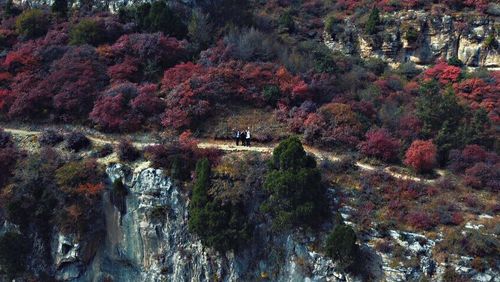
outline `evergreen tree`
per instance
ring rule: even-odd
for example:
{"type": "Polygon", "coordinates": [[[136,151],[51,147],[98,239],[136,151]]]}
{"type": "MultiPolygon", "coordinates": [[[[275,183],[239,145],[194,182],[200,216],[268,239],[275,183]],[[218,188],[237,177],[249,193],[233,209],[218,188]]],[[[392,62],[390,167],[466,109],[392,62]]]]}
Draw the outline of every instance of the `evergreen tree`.
{"type": "Polygon", "coordinates": [[[210,164],[206,158],[197,162],[196,169],[196,181],[193,190],[192,198],[188,208],[190,214],[188,223],[190,231],[198,235],[204,244],[219,251],[236,250],[250,239],[251,227],[247,222],[242,203],[223,203],[209,196],[208,191],[210,183],[210,164]]]}
{"type": "Polygon", "coordinates": [[[187,32],[186,27],[179,18],[164,1],[157,1],[152,3],[149,13],[147,17],[147,21],[149,25],[147,29],[152,32],[157,31],[161,31],[165,34],[176,37],[181,38],[185,36],[187,32]]]}
{"type": "Polygon", "coordinates": [[[269,198],[262,204],[261,209],[271,215],[273,219],[273,228],[280,230],[300,226],[314,226],[322,222],[327,213],[327,204],[325,200],[325,189],[321,182],[321,174],[317,168],[314,159],[306,154],[298,138],[290,138],[280,143],[273,153],[273,157],[271,161],[271,170],[266,176],[264,187],[270,194],[269,198]]]}
{"type": "Polygon", "coordinates": [[[366,23],[365,29],[368,34],[375,34],[377,30],[377,26],[380,24],[380,12],[379,12],[378,8],[373,8],[366,23]]]}
{"type": "Polygon", "coordinates": [[[331,257],[338,262],[340,269],[344,271],[349,270],[355,264],[358,259],[359,255],[359,248],[356,242],[357,239],[354,231],[351,227],[342,223],[337,225],[331,234],[327,237],[326,244],[326,254],[331,257]]]}
{"type": "Polygon", "coordinates": [[[68,7],[68,0],[54,0],[54,1],[51,7],[52,12],[58,16],[58,17],[65,18],[67,17],[68,7]]]}

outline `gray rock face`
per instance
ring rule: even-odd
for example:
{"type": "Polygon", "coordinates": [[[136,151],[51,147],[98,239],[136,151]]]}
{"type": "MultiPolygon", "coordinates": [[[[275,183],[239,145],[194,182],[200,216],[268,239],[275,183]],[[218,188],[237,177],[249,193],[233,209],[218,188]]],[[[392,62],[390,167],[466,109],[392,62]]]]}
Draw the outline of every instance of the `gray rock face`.
{"type": "MultiPolygon", "coordinates": [[[[358,54],[363,58],[370,58],[374,57],[383,59],[396,66],[401,63],[410,61],[420,65],[427,65],[432,63],[438,58],[450,59],[454,57],[460,59],[465,65],[473,67],[500,67],[500,50],[498,42],[499,32],[497,25],[496,16],[472,18],[468,16],[433,15],[424,11],[414,11],[410,10],[386,14],[382,17],[383,23],[383,29],[375,35],[366,35],[361,28],[353,24],[351,19],[347,18],[343,23],[344,27],[343,34],[329,34],[326,30],[323,36],[325,44],[332,50],[339,51],[349,54],[358,54]],[[407,37],[408,30],[414,30],[414,37],[407,37]]],[[[492,11],[496,11],[494,6],[492,4],[492,11]]]]}

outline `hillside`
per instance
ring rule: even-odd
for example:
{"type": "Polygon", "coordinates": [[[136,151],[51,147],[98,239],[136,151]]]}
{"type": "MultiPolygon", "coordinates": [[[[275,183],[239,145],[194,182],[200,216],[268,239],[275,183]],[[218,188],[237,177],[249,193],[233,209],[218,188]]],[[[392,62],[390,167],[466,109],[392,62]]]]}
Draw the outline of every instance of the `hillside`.
{"type": "Polygon", "coordinates": [[[495,1],[414,0],[410,1],[283,0],[263,1],[244,0],[90,1],[9,1],[0,3],[0,281],[495,281],[500,281],[500,196],[500,5],[495,1]],[[249,138],[235,141],[235,133],[249,130],[249,138]]]}

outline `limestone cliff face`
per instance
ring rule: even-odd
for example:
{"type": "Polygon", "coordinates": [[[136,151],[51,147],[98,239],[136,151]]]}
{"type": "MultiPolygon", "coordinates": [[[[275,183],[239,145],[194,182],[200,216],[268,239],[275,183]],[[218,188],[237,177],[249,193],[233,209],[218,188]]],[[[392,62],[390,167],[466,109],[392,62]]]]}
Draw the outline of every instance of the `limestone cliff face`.
{"type": "Polygon", "coordinates": [[[410,61],[420,65],[432,64],[438,58],[450,59],[454,57],[459,59],[466,65],[472,67],[485,67],[494,68],[500,66],[499,22],[497,16],[447,15],[434,15],[425,11],[414,11],[410,10],[386,14],[380,17],[382,22],[379,27],[379,32],[369,35],[365,33],[362,27],[355,24],[350,17],[338,24],[343,27],[335,30],[341,31],[336,34],[326,30],[323,36],[325,44],[332,50],[350,54],[356,54],[364,58],[376,57],[385,60],[394,65],[410,61]]]}

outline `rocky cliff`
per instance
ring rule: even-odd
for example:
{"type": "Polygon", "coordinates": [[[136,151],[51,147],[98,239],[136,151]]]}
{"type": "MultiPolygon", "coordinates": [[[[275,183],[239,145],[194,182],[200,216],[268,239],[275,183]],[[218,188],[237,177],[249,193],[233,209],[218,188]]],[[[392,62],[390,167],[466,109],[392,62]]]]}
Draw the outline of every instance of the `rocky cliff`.
{"type": "MultiPolygon", "coordinates": [[[[204,247],[199,240],[188,232],[187,222],[189,201],[186,193],[179,184],[174,183],[159,170],[150,168],[139,169],[134,172],[122,164],[113,164],[106,169],[111,182],[122,180],[129,193],[122,199],[118,199],[109,191],[105,196],[103,202],[106,220],[106,236],[95,244],[84,242],[73,236],[55,235],[52,249],[57,279],[64,281],[263,281],[361,281],[365,279],[336,272],[336,263],[322,254],[318,245],[325,234],[314,234],[303,231],[271,236],[268,227],[264,225],[256,227],[252,240],[245,249],[236,254],[231,252],[221,254],[204,247]],[[96,248],[95,256],[87,262],[83,255],[90,253],[88,248],[96,248]]],[[[378,281],[399,281],[418,280],[426,276],[433,281],[440,281],[446,266],[435,262],[431,256],[436,240],[427,239],[422,235],[392,230],[387,234],[405,251],[407,260],[417,262],[411,265],[394,264],[392,254],[373,251],[372,244],[384,236],[372,229],[371,234],[366,234],[361,238],[366,267],[371,279],[378,281]]],[[[459,257],[451,265],[459,272],[468,276],[474,281],[499,281],[498,273],[491,269],[479,273],[470,267],[471,258],[459,257]]],[[[351,210],[346,206],[341,211],[348,225],[351,210]]],[[[331,189],[330,193],[336,193],[331,189]]]]}
{"type": "Polygon", "coordinates": [[[359,23],[355,23],[353,18],[349,17],[337,22],[329,30],[325,30],[323,37],[326,45],[332,50],[350,54],[359,55],[363,58],[380,58],[394,65],[409,61],[421,65],[433,64],[438,57],[448,59],[457,58],[466,65],[472,67],[483,67],[494,68],[500,66],[500,45],[498,41],[499,29],[498,15],[448,14],[435,14],[425,11],[414,11],[410,10],[383,14],[377,32],[373,34],[367,34],[359,23]]]}

